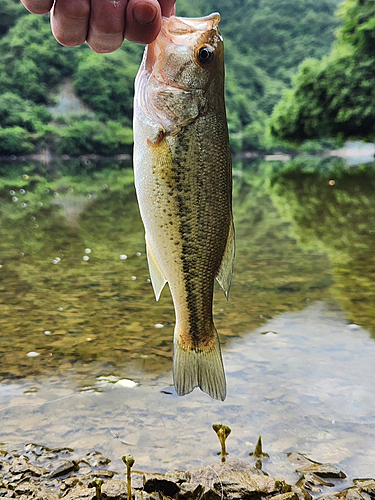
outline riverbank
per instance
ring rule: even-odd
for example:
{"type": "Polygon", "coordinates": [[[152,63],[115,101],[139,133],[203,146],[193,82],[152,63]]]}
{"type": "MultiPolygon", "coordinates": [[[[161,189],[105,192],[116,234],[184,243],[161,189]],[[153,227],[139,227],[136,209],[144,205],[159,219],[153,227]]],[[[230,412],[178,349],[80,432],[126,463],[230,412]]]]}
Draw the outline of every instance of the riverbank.
{"type": "MultiPolygon", "coordinates": [[[[223,463],[218,462],[192,471],[171,471],[164,474],[151,474],[134,470],[131,477],[132,497],[136,500],[158,500],[166,498],[173,498],[177,500],[237,500],[244,499],[259,500],[271,498],[275,500],[309,500],[316,498],[327,500],[372,500],[375,496],[375,479],[367,478],[355,479],[351,485],[346,484],[344,472],[334,465],[315,462],[300,453],[291,453],[287,456],[293,464],[299,478],[296,484],[289,484],[281,477],[271,477],[266,473],[267,464],[250,456],[247,460],[229,459],[223,463]]],[[[112,469],[110,460],[98,452],[92,451],[77,461],[72,459],[74,450],[67,448],[52,449],[42,445],[28,444],[22,448],[11,451],[0,445],[0,499],[17,498],[24,500],[57,500],[61,498],[68,500],[86,499],[91,500],[127,500],[127,483],[124,470],[120,471],[112,469]]]]}

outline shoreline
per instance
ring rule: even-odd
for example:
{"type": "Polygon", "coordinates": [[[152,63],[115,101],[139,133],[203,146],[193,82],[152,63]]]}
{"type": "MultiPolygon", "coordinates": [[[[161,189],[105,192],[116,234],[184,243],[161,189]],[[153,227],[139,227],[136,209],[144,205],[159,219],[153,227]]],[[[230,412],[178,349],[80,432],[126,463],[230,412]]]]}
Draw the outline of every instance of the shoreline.
{"type": "MultiPolygon", "coordinates": [[[[132,498],[136,500],[157,500],[171,498],[179,500],[260,500],[272,498],[272,500],[312,500],[312,498],[328,500],[373,499],[375,494],[375,479],[370,478],[356,479],[348,486],[344,472],[334,465],[315,462],[304,455],[294,452],[287,455],[300,479],[294,484],[289,484],[281,477],[270,477],[263,468],[267,463],[264,454],[259,455],[255,463],[256,449],[252,459],[245,461],[222,456],[220,462],[189,471],[170,471],[165,474],[152,474],[135,470],[131,475],[132,498]]],[[[24,500],[57,500],[61,498],[68,500],[127,500],[128,485],[125,475],[125,468],[121,471],[111,470],[110,461],[99,452],[91,451],[79,460],[72,460],[73,450],[68,448],[53,449],[43,446],[30,443],[21,449],[8,451],[4,446],[0,446],[0,499],[17,498],[24,500]]]]}

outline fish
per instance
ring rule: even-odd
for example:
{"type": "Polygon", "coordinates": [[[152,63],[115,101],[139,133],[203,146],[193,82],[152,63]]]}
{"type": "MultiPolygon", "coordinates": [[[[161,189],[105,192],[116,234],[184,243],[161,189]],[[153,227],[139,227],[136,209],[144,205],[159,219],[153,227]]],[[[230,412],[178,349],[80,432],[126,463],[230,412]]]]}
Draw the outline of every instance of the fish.
{"type": "Polygon", "coordinates": [[[134,175],[137,198],[145,230],[146,250],[151,280],[156,299],[158,301],[165,284],[169,284],[175,311],[173,378],[177,394],[183,396],[198,387],[215,399],[224,401],[226,394],[226,380],[218,333],[213,321],[213,292],[216,279],[228,297],[232,279],[235,251],[235,236],[232,211],[232,167],[224,95],[224,44],[219,30],[220,14],[214,13],[205,17],[197,18],[172,17],[163,19],[161,30],[155,41],[147,46],[135,82],[134,111],[134,175]]]}

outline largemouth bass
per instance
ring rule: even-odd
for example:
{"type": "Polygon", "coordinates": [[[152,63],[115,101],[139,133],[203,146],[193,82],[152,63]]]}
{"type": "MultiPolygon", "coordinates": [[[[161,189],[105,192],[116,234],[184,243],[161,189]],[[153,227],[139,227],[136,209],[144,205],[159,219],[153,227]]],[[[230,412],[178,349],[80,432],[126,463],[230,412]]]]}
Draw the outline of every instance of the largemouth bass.
{"type": "Polygon", "coordinates": [[[134,151],[135,185],[142,219],[144,223],[148,261],[153,288],[158,301],[165,282],[169,283],[176,313],[173,366],[174,385],[179,396],[189,393],[197,386],[214,398],[224,400],[226,396],[226,382],[219,341],[212,314],[214,282],[216,277],[228,298],[231,283],[235,249],[232,210],[232,185],[231,160],[224,97],[224,54],[223,41],[218,28],[220,15],[215,13],[203,18],[164,17],[161,31],[156,40],[147,46],[135,83],[134,118],[134,151]]]}

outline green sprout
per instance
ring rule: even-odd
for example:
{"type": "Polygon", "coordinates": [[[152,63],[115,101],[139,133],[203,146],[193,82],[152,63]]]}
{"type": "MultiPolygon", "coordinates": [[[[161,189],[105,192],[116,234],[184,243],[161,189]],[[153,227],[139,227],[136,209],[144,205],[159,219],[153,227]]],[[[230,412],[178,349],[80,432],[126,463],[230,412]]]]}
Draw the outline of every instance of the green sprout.
{"type": "Polygon", "coordinates": [[[262,436],[260,435],[258,439],[257,443],[255,447],[254,452],[252,452],[248,455],[256,457],[260,459],[265,458],[269,458],[269,456],[268,454],[263,452],[262,443],[262,436]]]}
{"type": "Polygon", "coordinates": [[[104,482],[102,479],[98,478],[94,478],[94,479],[91,483],[91,485],[95,487],[96,491],[96,499],[98,500],[102,500],[101,489],[102,486],[104,482]]]}
{"type": "Polygon", "coordinates": [[[231,433],[231,429],[227,426],[223,425],[220,423],[216,423],[212,425],[213,430],[215,431],[219,439],[221,446],[221,453],[222,462],[225,462],[225,456],[229,454],[226,451],[226,440],[230,433],[231,433]]]}
{"type": "Polygon", "coordinates": [[[131,467],[133,466],[135,461],[133,456],[131,455],[123,455],[122,460],[125,464],[127,468],[127,500],[131,500],[132,499],[131,488],[131,467]]]}

